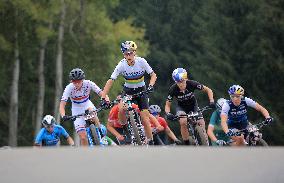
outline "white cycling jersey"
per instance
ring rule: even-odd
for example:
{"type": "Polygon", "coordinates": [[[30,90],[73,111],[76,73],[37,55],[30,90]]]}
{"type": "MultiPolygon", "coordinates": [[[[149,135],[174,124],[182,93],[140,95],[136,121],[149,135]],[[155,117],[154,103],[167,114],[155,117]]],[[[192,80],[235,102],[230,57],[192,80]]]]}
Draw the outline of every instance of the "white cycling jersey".
{"type": "MultiPolygon", "coordinates": [[[[256,102],[253,100],[247,97],[244,98],[244,99],[247,106],[251,107],[255,109],[256,107],[256,102]]],[[[230,106],[228,102],[225,102],[223,106],[222,107],[221,114],[223,114],[228,115],[230,108],[230,106]]],[[[245,110],[243,109],[244,107],[242,106],[241,105],[239,110],[245,110]]]]}
{"type": "MultiPolygon", "coordinates": [[[[99,95],[102,90],[93,82],[89,80],[83,80],[83,82],[82,86],[78,91],[75,87],[73,83],[71,83],[67,85],[63,93],[61,100],[67,102],[70,97],[70,99],[72,103],[72,105],[71,112],[72,110],[72,115],[75,115],[84,113],[86,109],[96,109],[94,105],[90,100],[90,91],[94,91],[99,95]]],[[[74,122],[74,127],[75,125],[76,132],[78,132],[85,129],[86,121],[82,118],[77,118],[74,122]]]]}
{"type": "Polygon", "coordinates": [[[125,77],[125,82],[124,86],[130,88],[134,88],[143,87],[145,84],[144,79],[144,75],[146,71],[149,75],[150,74],[154,71],[152,69],[145,59],[141,57],[135,57],[135,62],[133,66],[128,65],[127,61],[125,58],[121,60],[117,66],[116,67],[110,78],[114,80],[120,75],[123,75],[124,79],[125,77]]]}

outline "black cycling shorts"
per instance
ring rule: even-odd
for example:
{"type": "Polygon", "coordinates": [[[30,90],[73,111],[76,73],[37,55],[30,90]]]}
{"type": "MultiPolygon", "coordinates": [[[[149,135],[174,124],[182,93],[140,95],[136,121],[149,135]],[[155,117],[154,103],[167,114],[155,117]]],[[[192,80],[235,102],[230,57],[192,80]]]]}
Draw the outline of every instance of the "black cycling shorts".
{"type": "MultiPolygon", "coordinates": [[[[149,103],[148,94],[143,94],[142,96],[138,97],[134,97],[132,100],[133,103],[137,104],[139,108],[141,111],[146,109],[147,111],[149,108],[149,103]]],[[[122,95],[126,94],[129,95],[133,95],[138,93],[142,91],[146,91],[146,86],[135,88],[129,88],[124,86],[123,90],[123,94],[122,95]]]]}

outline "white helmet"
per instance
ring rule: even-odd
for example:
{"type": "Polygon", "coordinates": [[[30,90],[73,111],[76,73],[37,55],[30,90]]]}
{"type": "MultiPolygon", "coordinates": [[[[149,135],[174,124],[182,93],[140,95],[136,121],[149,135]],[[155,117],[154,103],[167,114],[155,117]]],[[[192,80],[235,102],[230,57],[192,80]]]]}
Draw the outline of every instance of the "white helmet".
{"type": "Polygon", "coordinates": [[[221,111],[223,105],[226,101],[227,100],[223,98],[219,98],[216,103],[216,106],[219,111],[221,111]]]}
{"type": "Polygon", "coordinates": [[[42,123],[44,127],[46,127],[53,126],[56,122],[54,117],[50,115],[47,115],[43,118],[42,123]]]}
{"type": "Polygon", "coordinates": [[[149,108],[149,112],[152,114],[159,114],[161,112],[161,108],[157,105],[151,105],[149,108]]]}

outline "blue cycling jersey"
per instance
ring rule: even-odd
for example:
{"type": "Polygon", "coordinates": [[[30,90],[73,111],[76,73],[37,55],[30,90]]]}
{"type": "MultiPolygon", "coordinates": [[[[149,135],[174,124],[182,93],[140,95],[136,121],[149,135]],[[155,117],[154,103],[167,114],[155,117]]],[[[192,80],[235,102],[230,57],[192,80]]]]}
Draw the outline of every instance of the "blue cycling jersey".
{"type": "Polygon", "coordinates": [[[42,128],[38,134],[35,140],[35,144],[42,144],[42,146],[53,146],[57,145],[58,141],[59,141],[61,136],[62,136],[68,139],[69,135],[63,127],[59,125],[55,125],[54,127],[54,131],[52,133],[48,132],[45,128],[42,128]]]}

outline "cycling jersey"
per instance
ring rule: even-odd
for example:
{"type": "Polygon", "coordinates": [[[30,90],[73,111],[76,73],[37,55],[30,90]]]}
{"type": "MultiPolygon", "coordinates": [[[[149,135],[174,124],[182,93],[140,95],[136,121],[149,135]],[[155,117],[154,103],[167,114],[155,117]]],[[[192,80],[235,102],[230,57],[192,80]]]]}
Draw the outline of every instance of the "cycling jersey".
{"type": "Polygon", "coordinates": [[[241,129],[245,128],[248,124],[247,106],[254,108],[256,107],[256,102],[249,98],[245,97],[241,99],[241,102],[239,106],[235,106],[231,100],[225,102],[222,108],[221,114],[224,114],[228,116],[228,124],[229,128],[234,128],[241,129]]]}
{"type": "Polygon", "coordinates": [[[144,58],[140,57],[135,57],[135,62],[133,66],[128,65],[127,61],[125,58],[121,60],[117,66],[116,67],[110,78],[113,80],[117,79],[118,76],[122,74],[125,79],[125,81],[124,86],[130,88],[136,88],[140,87],[145,86],[144,77],[145,72],[148,72],[146,73],[150,74],[154,71],[152,69],[144,58]]]}
{"type": "Polygon", "coordinates": [[[197,109],[198,105],[196,99],[194,95],[194,89],[201,90],[203,89],[203,85],[196,81],[191,80],[187,80],[186,83],[186,88],[184,92],[181,92],[177,84],[176,83],[171,86],[169,90],[167,100],[170,102],[172,102],[173,98],[176,98],[177,102],[178,102],[177,111],[184,111],[187,113],[190,111],[194,111],[197,109]]]}
{"type": "MultiPolygon", "coordinates": [[[[67,85],[63,93],[61,100],[67,102],[70,97],[71,103],[72,101],[72,106],[71,111],[72,109],[72,115],[75,115],[84,113],[86,109],[91,109],[95,110],[96,109],[94,105],[90,100],[90,94],[91,90],[96,92],[99,95],[102,90],[93,82],[89,80],[83,80],[82,86],[78,91],[75,87],[73,83],[71,83],[67,85]]],[[[77,133],[78,132],[84,130],[85,130],[86,121],[82,118],[75,118],[77,119],[74,121],[74,125],[77,133]]]]}
{"type": "MultiPolygon", "coordinates": [[[[228,141],[229,139],[229,138],[224,132],[222,128],[221,123],[220,112],[217,110],[215,110],[212,114],[210,119],[209,126],[210,126],[214,127],[214,131],[213,132],[217,139],[220,140],[228,141]]],[[[212,142],[212,145],[217,145],[216,143],[212,142]]]]}
{"type": "Polygon", "coordinates": [[[102,145],[107,146],[116,146],[117,145],[112,139],[107,136],[104,136],[104,138],[103,136],[101,140],[102,144],[102,145]]]}
{"type": "Polygon", "coordinates": [[[63,127],[59,125],[54,125],[54,131],[51,133],[49,132],[44,128],[43,127],[37,135],[35,140],[35,144],[42,144],[42,146],[56,146],[59,140],[60,140],[60,136],[62,136],[66,138],[66,140],[69,136],[69,135],[63,127]]]}
{"type": "MultiPolygon", "coordinates": [[[[112,125],[116,128],[122,128],[122,126],[120,122],[119,121],[118,116],[119,110],[118,105],[114,105],[116,106],[112,106],[114,107],[110,110],[108,120],[110,122],[114,124],[112,125]]],[[[133,108],[138,110],[139,114],[140,112],[138,106],[136,104],[132,104],[132,106],[133,108]]]]}

